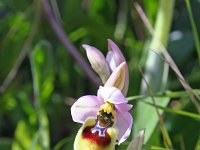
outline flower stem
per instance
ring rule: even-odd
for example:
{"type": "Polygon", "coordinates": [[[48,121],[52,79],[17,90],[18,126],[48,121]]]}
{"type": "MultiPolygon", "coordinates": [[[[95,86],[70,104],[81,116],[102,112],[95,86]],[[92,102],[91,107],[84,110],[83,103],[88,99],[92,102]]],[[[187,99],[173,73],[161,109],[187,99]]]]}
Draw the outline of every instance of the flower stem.
{"type": "Polygon", "coordinates": [[[195,43],[198,56],[199,64],[200,62],[200,40],[199,40],[197,28],[194,20],[191,7],[190,2],[190,0],[186,0],[186,5],[188,12],[191,25],[193,33],[195,43]]]}
{"type": "Polygon", "coordinates": [[[68,51],[69,53],[75,60],[83,69],[83,70],[87,76],[92,82],[92,83],[98,87],[100,84],[97,80],[96,76],[90,67],[83,58],[75,47],[69,40],[63,29],[59,23],[54,16],[52,12],[52,10],[49,4],[48,0],[42,0],[42,4],[47,21],[48,21],[52,28],[55,34],[58,38],[60,41],[68,51]]]}

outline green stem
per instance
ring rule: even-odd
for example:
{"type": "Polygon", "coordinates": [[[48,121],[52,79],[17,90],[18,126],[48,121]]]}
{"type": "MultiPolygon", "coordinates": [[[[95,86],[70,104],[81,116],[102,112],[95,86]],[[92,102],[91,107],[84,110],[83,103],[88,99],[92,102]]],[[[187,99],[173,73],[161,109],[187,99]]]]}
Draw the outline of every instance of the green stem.
{"type": "Polygon", "coordinates": [[[151,107],[156,107],[157,108],[165,111],[166,112],[172,113],[175,114],[184,116],[189,117],[195,119],[199,121],[200,119],[200,115],[198,114],[193,113],[185,111],[174,109],[164,107],[150,103],[142,100],[142,101],[139,102],[145,102],[143,103],[153,106],[151,107]]]}
{"type": "Polygon", "coordinates": [[[119,3],[119,8],[117,16],[117,22],[115,30],[114,35],[117,40],[122,40],[122,39],[124,36],[126,30],[127,24],[127,17],[128,5],[128,1],[120,0],[119,3]]]}
{"type": "MultiPolygon", "coordinates": [[[[164,61],[160,58],[162,45],[166,46],[168,42],[169,33],[171,26],[172,17],[174,5],[174,0],[168,0],[166,4],[166,0],[161,0],[160,3],[158,12],[155,25],[155,30],[153,38],[151,43],[149,47],[149,50],[145,67],[145,75],[144,75],[146,79],[152,88],[153,92],[157,92],[165,88],[167,80],[168,70],[168,65],[165,65],[164,61]]],[[[147,88],[144,82],[142,82],[141,90],[141,94],[148,93],[148,92],[147,88]]]]}
{"type": "Polygon", "coordinates": [[[200,62],[200,44],[199,40],[198,33],[195,22],[193,16],[191,7],[190,2],[190,0],[186,0],[186,5],[188,12],[191,25],[194,37],[194,39],[195,43],[198,56],[199,64],[200,62]]]}
{"type": "Polygon", "coordinates": [[[49,141],[50,141],[49,136],[50,138],[49,131],[49,124],[48,117],[45,111],[43,110],[45,109],[40,108],[39,112],[38,113],[39,119],[38,117],[39,121],[39,125],[40,127],[39,126],[40,135],[41,139],[40,137],[42,144],[43,150],[50,150],[49,141]]]}
{"type": "MultiPolygon", "coordinates": [[[[189,97],[191,96],[191,92],[193,92],[195,94],[200,95],[200,89],[194,89],[191,91],[184,91],[186,90],[182,91],[176,91],[170,92],[172,91],[161,92],[161,93],[159,92],[153,95],[153,96],[157,98],[161,97],[161,98],[165,97],[172,98],[182,98],[189,97]]],[[[146,98],[150,96],[148,95],[137,95],[135,96],[131,96],[126,98],[129,102],[139,100],[145,99],[146,98]]]]}

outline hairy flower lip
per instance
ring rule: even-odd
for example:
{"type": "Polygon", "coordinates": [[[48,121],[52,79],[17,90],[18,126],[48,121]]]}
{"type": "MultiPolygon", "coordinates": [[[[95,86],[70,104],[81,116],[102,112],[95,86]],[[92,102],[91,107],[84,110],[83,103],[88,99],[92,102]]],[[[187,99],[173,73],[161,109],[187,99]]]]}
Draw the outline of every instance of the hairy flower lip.
{"type": "Polygon", "coordinates": [[[106,135],[102,136],[98,136],[98,133],[94,133],[96,132],[92,133],[91,129],[92,131],[93,126],[88,126],[90,127],[86,127],[83,131],[82,136],[83,134],[83,138],[91,140],[97,144],[101,147],[103,147],[103,148],[107,146],[111,143],[111,138],[107,132],[103,133],[106,135]]]}
{"type": "Polygon", "coordinates": [[[100,122],[98,119],[95,125],[91,130],[92,134],[93,133],[99,132],[98,133],[100,137],[105,137],[105,134],[108,128],[108,126],[109,128],[111,124],[109,124],[105,126],[102,127],[100,124],[100,122]]]}
{"type": "Polygon", "coordinates": [[[105,137],[101,137],[97,134],[99,133],[91,133],[91,128],[93,128],[95,124],[95,118],[93,117],[89,117],[84,123],[80,129],[79,130],[76,136],[74,143],[74,150],[81,150],[85,149],[90,150],[109,150],[114,149],[116,143],[116,139],[118,132],[119,131],[112,127],[108,128],[105,134],[105,137]]]}

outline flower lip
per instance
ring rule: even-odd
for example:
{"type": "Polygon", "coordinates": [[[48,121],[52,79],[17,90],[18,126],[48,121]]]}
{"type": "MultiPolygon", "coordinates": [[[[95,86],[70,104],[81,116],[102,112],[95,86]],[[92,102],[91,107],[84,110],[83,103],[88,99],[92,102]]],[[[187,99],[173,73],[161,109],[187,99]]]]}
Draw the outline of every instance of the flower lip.
{"type": "Polygon", "coordinates": [[[106,126],[102,126],[101,123],[101,121],[97,119],[97,121],[95,125],[91,130],[92,133],[94,133],[98,132],[98,135],[101,137],[105,137],[105,134],[108,128],[109,127],[110,127],[112,123],[110,122],[109,124],[108,122],[106,126]]]}
{"type": "Polygon", "coordinates": [[[92,133],[98,132],[100,137],[106,136],[105,135],[105,133],[107,129],[113,125],[114,121],[115,110],[114,105],[108,102],[107,102],[101,106],[98,113],[96,121],[95,127],[91,129],[92,133]]]}
{"type": "Polygon", "coordinates": [[[87,127],[83,130],[82,135],[84,139],[88,139],[95,143],[103,148],[107,146],[111,143],[111,139],[110,135],[106,132],[105,133],[104,132],[105,136],[99,136],[99,134],[97,133],[92,133],[91,128],[92,130],[93,126],[88,126],[90,127],[87,127]]]}

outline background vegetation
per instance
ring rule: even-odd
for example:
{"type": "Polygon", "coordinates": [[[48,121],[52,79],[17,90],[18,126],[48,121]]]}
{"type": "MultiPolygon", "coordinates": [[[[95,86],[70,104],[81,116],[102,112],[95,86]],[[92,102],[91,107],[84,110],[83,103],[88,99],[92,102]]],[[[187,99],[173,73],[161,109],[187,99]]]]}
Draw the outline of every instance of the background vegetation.
{"type": "Polygon", "coordinates": [[[200,101],[199,97],[200,91],[200,43],[199,39],[200,27],[200,0],[194,0],[150,0],[69,0],[17,0],[0,0],[0,104],[0,149],[4,150],[51,149],[55,150],[64,149],[73,149],[73,142],[80,125],[71,120],[70,108],[74,101],[82,95],[91,94],[96,94],[97,86],[99,79],[91,70],[85,52],[81,46],[83,44],[89,44],[96,47],[106,54],[107,50],[107,38],[113,39],[121,49],[128,63],[130,76],[129,90],[127,99],[134,105],[132,112],[134,123],[132,133],[128,140],[117,148],[125,150],[129,143],[137,134],[140,130],[145,128],[145,143],[142,149],[179,149],[186,150],[200,149],[200,101]],[[153,34],[147,23],[140,19],[146,15],[155,30],[153,34]],[[165,46],[178,67],[176,67],[163,51],[165,46]],[[181,72],[184,78],[177,74],[177,69],[181,72]],[[140,5],[144,13],[138,10],[140,5]]]}

